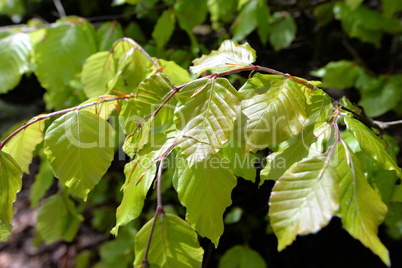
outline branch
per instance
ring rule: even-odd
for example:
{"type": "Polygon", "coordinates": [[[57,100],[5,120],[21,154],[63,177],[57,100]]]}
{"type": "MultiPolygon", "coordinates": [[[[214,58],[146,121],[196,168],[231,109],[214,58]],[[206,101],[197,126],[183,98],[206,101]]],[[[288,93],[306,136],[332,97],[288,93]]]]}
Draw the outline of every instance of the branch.
{"type": "Polygon", "coordinates": [[[33,124],[42,120],[47,119],[51,117],[78,110],[93,106],[102,103],[119,100],[124,99],[132,98],[135,94],[129,94],[127,95],[108,98],[103,99],[104,97],[110,97],[110,95],[108,96],[100,96],[102,99],[97,101],[74,107],[65,109],[44,115],[36,117],[35,117],[30,121],[24,124],[19,128],[12,133],[0,143],[0,151],[9,140],[28,127],[33,124]]]}
{"type": "Polygon", "coordinates": [[[402,124],[402,120],[398,120],[394,121],[386,122],[378,121],[374,121],[372,122],[381,128],[384,129],[394,125],[397,125],[402,124]]]}
{"type": "Polygon", "coordinates": [[[66,17],[66,13],[62,5],[60,0],[54,0],[54,3],[57,10],[61,18],[62,17],[66,17]]]}

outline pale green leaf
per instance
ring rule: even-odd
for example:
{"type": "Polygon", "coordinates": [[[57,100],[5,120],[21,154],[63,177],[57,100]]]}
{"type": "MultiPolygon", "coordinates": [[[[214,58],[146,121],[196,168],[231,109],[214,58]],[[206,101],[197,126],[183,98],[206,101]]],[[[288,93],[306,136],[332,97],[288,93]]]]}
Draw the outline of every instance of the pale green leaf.
{"type": "Polygon", "coordinates": [[[109,123],[92,113],[82,110],[77,110],[66,114],[53,122],[46,131],[44,147],[44,151],[56,175],[62,183],[72,189],[74,193],[85,200],[89,191],[96,185],[107,170],[110,165],[114,155],[112,133],[112,129],[109,123]]]}
{"type": "Polygon", "coordinates": [[[386,145],[385,141],[381,139],[377,136],[369,128],[359,121],[346,115],[344,119],[347,127],[347,130],[353,134],[356,138],[359,144],[362,151],[378,162],[380,166],[386,170],[395,170],[400,177],[401,174],[401,168],[395,163],[394,159],[390,156],[386,150],[386,145]]]}
{"type": "Polygon", "coordinates": [[[64,22],[60,22],[54,27],[49,28],[43,41],[36,45],[35,54],[35,61],[37,65],[35,73],[42,86],[49,91],[58,92],[62,91],[76,75],[80,73],[85,60],[91,55],[96,52],[95,32],[92,25],[84,20],[79,18],[73,18],[69,21],[65,17],[64,22]]]}
{"type": "Polygon", "coordinates": [[[248,66],[256,60],[256,55],[255,50],[251,48],[249,44],[247,43],[240,45],[233,41],[229,40],[225,40],[221,45],[218,50],[214,50],[208,55],[204,55],[200,58],[193,60],[193,66],[189,68],[193,74],[199,75],[204,71],[208,70],[214,73],[217,72],[221,72],[239,68],[240,67],[248,66]]]}
{"type": "Polygon", "coordinates": [[[281,177],[276,183],[271,193],[269,214],[271,225],[278,240],[278,250],[280,251],[293,242],[297,235],[303,235],[317,232],[322,228],[327,225],[339,207],[339,176],[335,169],[331,166],[326,166],[326,157],[318,157],[301,161],[294,165],[292,169],[281,177]]]}
{"type": "Polygon", "coordinates": [[[310,124],[314,122],[325,122],[330,115],[331,112],[333,108],[332,101],[331,97],[321,89],[317,89],[319,90],[316,90],[308,96],[308,100],[309,100],[307,107],[307,112],[310,124]]]}
{"type": "Polygon", "coordinates": [[[284,48],[289,46],[295,38],[297,27],[295,22],[293,18],[290,14],[288,14],[283,18],[281,19],[277,22],[272,25],[272,30],[271,34],[269,38],[270,42],[275,50],[277,51],[284,48]]]}
{"type": "MultiPolygon", "coordinates": [[[[202,262],[204,250],[200,246],[198,241],[196,232],[183,220],[176,216],[167,214],[157,217],[148,256],[150,267],[159,267],[163,268],[168,267],[186,267],[191,268],[202,267],[202,262]]],[[[144,258],[146,247],[153,222],[151,219],[137,234],[135,240],[135,256],[134,267],[141,267],[144,258]]]]}
{"type": "Polygon", "coordinates": [[[42,205],[38,213],[36,228],[42,239],[48,244],[52,243],[60,239],[62,239],[69,242],[73,240],[78,230],[80,222],[83,221],[83,217],[77,213],[75,206],[72,200],[65,196],[58,194],[56,194],[45,201],[42,205]]]}
{"type": "Polygon", "coordinates": [[[187,208],[186,215],[186,220],[201,236],[209,238],[217,247],[219,242],[219,238],[223,233],[224,228],[223,219],[223,214],[226,208],[232,204],[231,195],[232,190],[236,185],[236,179],[232,172],[227,168],[227,162],[216,156],[212,157],[191,167],[181,160],[176,170],[173,180],[173,184],[178,193],[180,202],[187,208]]]}
{"type": "Polygon", "coordinates": [[[231,26],[231,29],[233,33],[233,40],[236,41],[240,41],[242,40],[252,32],[254,31],[258,24],[257,9],[258,11],[258,0],[251,0],[244,6],[240,12],[231,26]]]}
{"type": "Polygon", "coordinates": [[[243,135],[246,152],[250,151],[254,152],[258,150],[266,148],[269,144],[275,144],[286,140],[297,134],[304,126],[307,122],[306,103],[306,99],[298,84],[292,80],[278,75],[268,75],[256,74],[253,78],[249,79],[243,87],[239,91],[242,100],[241,104],[242,112],[245,116],[245,120],[243,129],[245,132],[243,135]]]}
{"type": "Polygon", "coordinates": [[[229,212],[225,215],[224,219],[224,223],[227,224],[233,224],[239,222],[243,213],[243,212],[242,208],[238,207],[232,207],[229,212]]]}
{"type": "Polygon", "coordinates": [[[348,149],[347,152],[342,144],[338,144],[331,164],[336,168],[339,174],[341,191],[339,216],[341,217],[343,226],[352,236],[360,241],[367,247],[380,257],[385,264],[390,265],[390,261],[387,249],[381,242],[377,236],[378,226],[382,223],[387,212],[387,207],[382,201],[380,197],[369,185],[361,168],[360,162],[354,153],[348,149]]]}
{"type": "Polygon", "coordinates": [[[114,21],[110,21],[103,23],[97,31],[97,35],[99,46],[99,51],[107,51],[111,49],[114,42],[118,40],[119,39],[124,37],[124,34],[121,26],[118,22],[114,21]]]}
{"type": "Polygon", "coordinates": [[[13,158],[13,157],[4,151],[0,151],[0,198],[1,202],[0,213],[0,220],[3,225],[10,227],[9,229],[11,232],[11,222],[13,215],[13,203],[16,199],[16,194],[20,191],[22,184],[21,179],[23,174],[17,162],[13,158]]]}
{"type": "Polygon", "coordinates": [[[175,17],[174,12],[170,9],[164,11],[157,21],[154,29],[152,33],[152,36],[156,43],[158,49],[160,49],[164,47],[168,42],[170,38],[173,33],[175,26],[175,17]]]}
{"type": "Polygon", "coordinates": [[[0,62],[3,64],[0,64],[0,93],[5,93],[10,90],[17,86],[20,81],[22,74],[29,70],[32,46],[30,39],[28,35],[24,33],[15,33],[0,39],[0,62]]]}
{"type": "Polygon", "coordinates": [[[323,153],[324,148],[323,143],[328,140],[331,133],[330,126],[326,123],[320,122],[313,125],[309,125],[296,136],[290,140],[285,142],[286,143],[286,148],[273,153],[267,156],[267,162],[265,167],[260,171],[260,186],[267,180],[278,180],[293,164],[302,160],[308,157],[310,158],[318,156],[323,153]]]}
{"type": "Polygon", "coordinates": [[[31,125],[24,129],[15,136],[8,142],[4,146],[3,150],[11,155],[16,161],[20,165],[21,169],[24,173],[29,174],[29,166],[31,162],[33,157],[33,153],[37,145],[43,140],[44,136],[43,129],[44,131],[44,121],[42,120],[31,125]]]}
{"type": "Polygon", "coordinates": [[[174,62],[175,61],[168,61],[161,59],[159,61],[160,66],[163,68],[163,71],[173,83],[174,85],[179,86],[177,85],[182,85],[191,81],[193,81],[192,80],[188,71],[174,62]]]}
{"type": "Polygon", "coordinates": [[[31,208],[35,208],[39,203],[40,199],[41,199],[45,196],[46,192],[52,184],[54,180],[53,170],[49,163],[49,162],[43,152],[42,150],[39,154],[41,161],[39,171],[37,175],[35,176],[35,180],[31,187],[30,194],[30,198],[31,208]]]}
{"type": "Polygon", "coordinates": [[[179,145],[181,152],[186,158],[190,166],[218,152],[221,148],[223,144],[229,140],[230,134],[234,127],[234,122],[239,114],[240,106],[240,100],[236,91],[227,79],[218,78],[213,80],[205,79],[200,79],[190,83],[180,91],[179,96],[181,103],[177,108],[175,112],[175,124],[180,133],[179,145]]]}
{"type": "Polygon", "coordinates": [[[10,224],[6,225],[0,222],[0,241],[7,241],[9,234],[11,234],[12,229],[12,225],[10,224]]]}
{"type": "Polygon", "coordinates": [[[114,78],[116,71],[116,64],[113,55],[108,51],[102,51],[97,53],[90,56],[86,61],[83,67],[81,75],[81,83],[82,81],[84,91],[87,97],[90,98],[99,96],[108,92],[108,83],[114,78]]]}
{"type": "Polygon", "coordinates": [[[265,268],[267,267],[264,260],[259,253],[250,248],[247,246],[238,245],[233,247],[226,251],[222,257],[219,262],[219,268],[265,268]]]}
{"type": "Polygon", "coordinates": [[[85,105],[89,103],[94,103],[99,102],[99,103],[82,109],[84,109],[84,110],[94,114],[105,120],[108,120],[111,114],[116,108],[119,105],[118,100],[116,101],[102,102],[107,98],[103,97],[95,97],[90,99],[89,99],[81,104],[81,106],[85,105]]]}
{"type": "Polygon", "coordinates": [[[154,179],[156,171],[155,155],[153,152],[147,155],[138,156],[131,162],[125,165],[124,172],[126,180],[122,188],[124,194],[121,203],[117,209],[116,214],[116,226],[112,229],[111,233],[117,236],[118,232],[120,226],[124,225],[138,217],[141,213],[143,208],[146,195],[154,179]]]}

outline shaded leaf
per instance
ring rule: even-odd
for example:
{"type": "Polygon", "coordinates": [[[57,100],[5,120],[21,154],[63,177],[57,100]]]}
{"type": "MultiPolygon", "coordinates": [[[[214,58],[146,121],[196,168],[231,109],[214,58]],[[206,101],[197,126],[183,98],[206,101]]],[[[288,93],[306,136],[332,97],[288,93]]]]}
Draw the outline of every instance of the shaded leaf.
{"type": "Polygon", "coordinates": [[[99,47],[99,51],[107,51],[111,49],[114,42],[119,39],[124,37],[124,34],[121,26],[118,22],[114,21],[109,21],[102,24],[97,31],[97,35],[99,47]]]}
{"type": "Polygon", "coordinates": [[[276,75],[268,75],[256,74],[253,78],[249,79],[239,91],[242,100],[241,104],[242,112],[245,116],[243,137],[245,145],[246,152],[250,151],[254,152],[267,147],[268,145],[278,143],[286,140],[297,134],[304,126],[307,122],[306,103],[305,97],[298,84],[292,80],[276,75]]]}
{"type": "Polygon", "coordinates": [[[35,176],[35,180],[31,187],[30,194],[30,198],[31,208],[35,208],[39,203],[40,199],[41,199],[45,196],[46,192],[52,184],[54,179],[53,170],[48,161],[44,153],[41,151],[39,154],[41,161],[39,171],[35,176]]]}
{"type": "Polygon", "coordinates": [[[0,222],[0,241],[7,241],[9,234],[11,234],[12,226],[11,224],[7,224],[9,225],[7,226],[4,224],[0,222]]]}
{"type": "Polygon", "coordinates": [[[0,39],[0,62],[3,64],[0,64],[0,94],[5,93],[17,86],[20,81],[22,75],[29,70],[32,46],[30,39],[28,35],[24,33],[15,33],[0,39]]]}
{"type": "Polygon", "coordinates": [[[114,77],[116,72],[116,68],[114,59],[112,54],[108,51],[103,51],[92,55],[87,59],[81,73],[81,80],[83,87],[85,93],[88,98],[96,97],[105,93],[108,92],[108,84],[114,77]]]}
{"type": "Polygon", "coordinates": [[[37,145],[43,141],[44,135],[43,131],[44,129],[44,121],[42,120],[35,123],[22,130],[20,133],[15,136],[8,142],[7,142],[2,150],[8,153],[14,158],[21,168],[24,173],[29,174],[29,166],[31,162],[33,157],[33,153],[37,145]]]}
{"type": "Polygon", "coordinates": [[[164,47],[168,42],[170,38],[173,33],[175,26],[175,16],[172,10],[168,8],[168,10],[163,11],[162,15],[159,17],[157,21],[154,29],[152,33],[152,36],[156,43],[158,49],[160,49],[164,47]]]}
{"type": "Polygon", "coordinates": [[[365,153],[378,162],[380,166],[386,170],[395,170],[400,177],[401,174],[401,169],[397,165],[392,157],[388,153],[386,150],[386,145],[385,141],[376,136],[369,128],[359,121],[346,115],[344,119],[347,127],[347,130],[353,134],[356,138],[363,152],[365,153]]]}
{"type": "Polygon", "coordinates": [[[258,268],[263,268],[267,267],[264,260],[260,255],[260,254],[247,246],[237,245],[227,250],[222,257],[219,262],[219,268],[251,268],[249,267],[258,268]]]}
{"type": "Polygon", "coordinates": [[[268,6],[266,1],[262,0],[258,0],[258,8],[256,12],[258,29],[257,28],[257,32],[262,44],[265,46],[269,38],[269,35],[272,30],[271,28],[270,21],[271,17],[270,10],[268,6]]]}
{"type": "MultiPolygon", "coordinates": [[[[196,232],[183,220],[176,216],[167,214],[162,216],[157,217],[148,256],[150,267],[183,267],[194,268],[199,267],[201,268],[204,250],[200,246],[198,241],[196,232]]],[[[148,223],[143,226],[136,236],[135,241],[135,256],[134,267],[141,267],[144,258],[146,246],[153,222],[151,219],[148,223]]]]}
{"type": "Polygon", "coordinates": [[[200,58],[193,60],[193,66],[190,67],[191,72],[198,76],[204,71],[208,70],[214,73],[217,72],[221,72],[239,68],[240,67],[249,65],[256,60],[256,55],[255,50],[251,48],[249,44],[247,43],[240,45],[235,42],[229,40],[225,40],[220,46],[218,50],[214,50],[208,55],[204,55],[200,58]]]}
{"type": "Polygon", "coordinates": [[[175,123],[178,130],[181,131],[179,145],[181,152],[186,158],[190,166],[216,153],[221,149],[222,145],[228,141],[236,119],[240,109],[240,102],[237,91],[232,86],[227,79],[219,78],[215,80],[201,79],[193,81],[181,90],[179,94],[180,102],[175,112],[175,123]]]}
{"type": "Polygon", "coordinates": [[[110,165],[114,155],[112,132],[110,124],[101,118],[89,112],[81,110],[77,110],[66,114],[53,122],[46,131],[44,147],[44,151],[53,169],[56,176],[64,184],[73,190],[77,195],[85,200],[89,191],[96,185],[107,170],[110,165]]]}
{"type": "Polygon", "coordinates": [[[173,184],[178,193],[180,202],[187,208],[186,215],[186,220],[201,236],[209,238],[217,247],[224,228],[223,221],[223,214],[226,208],[232,204],[231,191],[236,185],[236,179],[223,160],[217,156],[213,156],[201,163],[198,163],[191,167],[181,160],[174,176],[173,180],[173,184]]]}
{"type": "Polygon", "coordinates": [[[382,223],[387,212],[387,208],[378,195],[369,185],[362,171],[360,163],[355,154],[350,150],[346,151],[342,144],[338,144],[334,156],[332,164],[337,170],[340,178],[341,195],[340,200],[340,209],[338,213],[342,220],[343,227],[355,238],[357,239],[379,256],[385,264],[390,265],[390,261],[387,249],[381,242],[377,236],[378,226],[382,223]]]}
{"type": "Polygon", "coordinates": [[[236,41],[240,41],[242,40],[252,32],[254,31],[258,24],[257,9],[258,11],[258,0],[252,0],[245,4],[240,12],[231,26],[231,29],[233,33],[233,40],[236,41]]]}
{"type": "Polygon", "coordinates": [[[322,228],[327,225],[339,207],[339,177],[335,169],[330,166],[326,166],[326,157],[319,157],[301,161],[294,165],[292,169],[281,177],[276,183],[272,191],[269,203],[270,207],[269,213],[271,225],[278,240],[278,250],[280,251],[293,242],[297,235],[303,235],[317,232],[322,228]]]}
{"type": "Polygon", "coordinates": [[[52,243],[60,239],[62,239],[69,242],[73,240],[78,230],[80,222],[83,221],[83,217],[77,213],[75,206],[72,200],[65,196],[57,194],[47,199],[42,205],[38,213],[36,228],[42,239],[48,244],[52,243]]]}
{"type": "Polygon", "coordinates": [[[275,50],[277,51],[286,47],[290,45],[295,38],[297,27],[295,22],[293,18],[290,14],[286,14],[284,17],[277,22],[272,25],[272,30],[271,34],[269,38],[270,42],[275,50]]]}
{"type": "Polygon", "coordinates": [[[207,2],[208,6],[208,10],[210,14],[213,29],[217,31],[218,30],[220,29],[221,25],[222,22],[227,23],[232,22],[233,18],[233,14],[236,12],[237,4],[237,0],[208,0],[207,2]]]}
{"type": "Polygon", "coordinates": [[[208,12],[207,7],[207,1],[182,0],[175,2],[174,7],[174,12],[177,18],[181,28],[187,31],[191,31],[194,27],[204,22],[206,18],[208,12]]]}
{"type": "MultiPolygon", "coordinates": [[[[1,199],[0,208],[0,225],[2,225],[11,233],[11,222],[13,215],[13,203],[16,199],[16,194],[20,191],[22,184],[21,179],[23,174],[17,162],[13,158],[13,157],[4,151],[0,151],[0,201],[1,199]]],[[[5,234],[3,236],[8,232],[4,230],[5,234]]]]}

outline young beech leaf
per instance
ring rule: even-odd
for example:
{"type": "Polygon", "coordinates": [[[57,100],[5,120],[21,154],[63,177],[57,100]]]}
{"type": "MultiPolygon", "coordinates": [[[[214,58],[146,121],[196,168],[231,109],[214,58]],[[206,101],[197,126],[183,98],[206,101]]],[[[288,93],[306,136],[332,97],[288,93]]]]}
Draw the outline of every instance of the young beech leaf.
{"type": "Polygon", "coordinates": [[[273,230],[278,239],[278,250],[280,251],[293,242],[297,235],[303,235],[317,232],[322,228],[327,225],[339,207],[339,177],[337,172],[332,166],[326,165],[326,157],[318,157],[304,160],[297,163],[277,181],[272,191],[269,203],[270,205],[269,214],[273,230]]]}
{"type": "Polygon", "coordinates": [[[271,34],[269,38],[272,45],[276,51],[277,51],[290,45],[295,38],[296,34],[297,27],[295,22],[293,18],[290,14],[286,14],[286,16],[282,18],[277,22],[273,24],[271,34]]]}
{"type": "Polygon", "coordinates": [[[12,226],[11,224],[7,224],[7,225],[0,222],[0,241],[7,241],[7,239],[12,230],[12,226]]]}
{"type": "Polygon", "coordinates": [[[240,100],[236,91],[227,79],[218,78],[215,80],[203,79],[195,80],[182,89],[179,95],[180,103],[176,109],[174,118],[177,129],[181,132],[180,140],[178,145],[181,149],[181,153],[185,156],[190,166],[218,152],[221,148],[223,144],[229,140],[230,134],[234,127],[234,123],[240,111],[240,100]]]}
{"type": "Polygon", "coordinates": [[[245,116],[245,120],[243,130],[243,135],[246,152],[250,151],[255,152],[266,147],[271,144],[275,144],[287,140],[298,133],[304,126],[308,122],[306,108],[306,99],[298,84],[292,80],[278,75],[268,75],[256,74],[253,78],[249,79],[239,91],[242,100],[241,105],[242,112],[245,116]]]}
{"type": "Polygon", "coordinates": [[[21,179],[23,174],[18,164],[11,155],[3,151],[0,151],[0,201],[0,219],[1,223],[7,230],[11,231],[11,222],[13,215],[13,203],[16,199],[16,194],[20,191],[22,184],[21,179]]]}
{"type": "MultiPolygon", "coordinates": [[[[163,268],[170,267],[174,267],[201,268],[204,251],[198,241],[196,232],[183,220],[177,216],[166,214],[157,217],[154,230],[153,231],[152,242],[149,249],[148,260],[150,267],[159,267],[163,268]]],[[[135,256],[134,267],[142,267],[142,263],[144,258],[148,240],[152,225],[154,220],[152,219],[144,225],[135,238],[135,256]]]]}
{"type": "Polygon", "coordinates": [[[278,152],[275,152],[267,156],[267,163],[263,170],[261,170],[260,177],[260,186],[267,180],[278,180],[293,164],[302,160],[307,157],[311,158],[323,154],[324,144],[329,138],[331,131],[330,126],[326,123],[320,122],[309,126],[308,126],[297,135],[290,140],[285,142],[288,146],[284,149],[279,148],[278,152]]]}
{"type": "Polygon", "coordinates": [[[178,193],[180,202],[187,208],[186,215],[186,220],[201,236],[210,238],[217,248],[220,237],[223,233],[224,226],[223,221],[223,214],[226,208],[232,204],[231,193],[237,182],[235,177],[228,167],[229,167],[228,161],[217,156],[213,156],[208,159],[196,164],[191,167],[185,163],[184,159],[178,159],[180,160],[173,179],[173,184],[178,193]]]}
{"type": "Polygon", "coordinates": [[[257,9],[258,11],[258,0],[253,0],[245,4],[241,11],[239,13],[232,25],[231,29],[233,33],[233,40],[236,41],[241,41],[253,31],[254,31],[258,24],[257,9]]]}
{"type": "Polygon", "coordinates": [[[36,228],[42,239],[48,244],[52,243],[60,239],[62,239],[69,242],[73,240],[78,229],[80,222],[83,221],[83,217],[79,215],[74,204],[72,200],[65,196],[58,194],[56,194],[45,201],[42,205],[38,213],[37,224],[36,228]]]}
{"type": "Polygon", "coordinates": [[[222,257],[219,262],[219,268],[265,268],[267,267],[264,260],[259,253],[250,248],[247,246],[238,245],[233,247],[226,251],[222,257]]]}
{"type": "Polygon", "coordinates": [[[330,164],[335,167],[339,174],[341,191],[340,202],[340,208],[338,213],[342,220],[343,227],[355,238],[362,242],[366,246],[379,256],[386,265],[390,266],[390,261],[388,251],[377,236],[378,227],[383,221],[387,212],[387,208],[377,193],[369,185],[361,167],[359,160],[355,154],[349,148],[346,152],[343,145],[339,143],[336,149],[332,160],[330,164]]]}
{"type": "Polygon", "coordinates": [[[24,33],[15,33],[0,39],[0,62],[3,64],[0,64],[0,93],[5,93],[10,90],[14,88],[19,82],[22,74],[29,70],[30,62],[30,58],[32,47],[30,39],[28,35],[24,33]]]}
{"type": "Polygon", "coordinates": [[[192,72],[198,76],[203,72],[208,70],[214,73],[217,72],[221,72],[239,68],[240,67],[248,66],[256,60],[256,54],[254,48],[253,50],[247,42],[241,45],[233,41],[225,40],[221,45],[218,50],[214,50],[208,55],[204,55],[200,58],[195,59],[193,62],[194,66],[190,67],[191,72],[192,72]]]}
{"type": "Polygon", "coordinates": [[[7,152],[14,158],[21,168],[24,173],[29,174],[29,166],[31,162],[33,157],[33,153],[37,145],[43,140],[44,136],[43,129],[44,131],[44,119],[31,125],[27,127],[5,144],[3,151],[7,152]]]}
{"type": "Polygon", "coordinates": [[[109,21],[102,24],[97,31],[97,34],[99,46],[99,51],[105,51],[110,50],[114,42],[119,39],[124,37],[124,34],[121,25],[116,21],[109,21]]]}
{"type": "Polygon", "coordinates": [[[175,26],[175,17],[174,12],[170,9],[164,11],[157,21],[154,29],[152,33],[152,36],[156,43],[158,50],[162,48],[166,45],[170,38],[173,33],[175,26]]]}
{"type": "Polygon", "coordinates": [[[140,215],[144,205],[145,198],[149,189],[151,186],[155,176],[156,170],[156,166],[154,162],[155,153],[151,153],[146,155],[138,156],[132,161],[125,165],[124,171],[126,180],[122,187],[123,193],[124,193],[123,198],[116,212],[116,226],[112,229],[111,233],[117,236],[119,227],[126,224],[140,215]]]}
{"type": "Polygon", "coordinates": [[[356,138],[359,144],[362,151],[378,162],[380,166],[387,170],[395,170],[400,177],[401,175],[401,168],[399,168],[392,157],[388,153],[386,150],[386,145],[385,141],[376,136],[369,128],[359,121],[351,117],[347,116],[344,119],[346,124],[347,130],[353,134],[356,138]]]}
{"type": "Polygon", "coordinates": [[[81,81],[83,85],[83,89],[87,97],[90,98],[99,96],[108,92],[108,84],[114,77],[116,73],[116,64],[113,56],[110,51],[102,51],[97,53],[90,56],[85,62],[81,75],[81,81]]]}
{"type": "Polygon", "coordinates": [[[44,146],[44,151],[53,169],[55,174],[63,184],[71,188],[74,193],[85,200],[89,191],[96,185],[107,170],[110,165],[114,155],[114,148],[112,136],[112,129],[109,123],[92,113],[82,110],[78,110],[68,113],[53,122],[46,131],[44,146]]]}

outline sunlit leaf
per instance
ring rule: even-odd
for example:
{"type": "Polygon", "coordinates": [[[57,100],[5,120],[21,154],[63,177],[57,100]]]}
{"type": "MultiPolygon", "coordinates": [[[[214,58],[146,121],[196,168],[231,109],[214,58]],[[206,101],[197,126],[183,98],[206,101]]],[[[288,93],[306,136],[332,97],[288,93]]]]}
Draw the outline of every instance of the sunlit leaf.
{"type": "Polygon", "coordinates": [[[45,201],[42,205],[38,213],[37,223],[36,227],[38,232],[43,240],[48,244],[52,243],[60,239],[67,241],[72,241],[77,233],[80,222],[83,221],[83,217],[77,213],[75,206],[72,200],[65,196],[59,195],[61,194],[56,194],[45,201]]]}
{"type": "Polygon", "coordinates": [[[339,207],[339,177],[335,169],[331,166],[326,166],[326,157],[319,157],[301,161],[294,165],[292,169],[281,177],[276,183],[271,193],[269,214],[271,225],[278,240],[278,250],[280,251],[293,242],[297,235],[303,235],[317,232],[322,228],[327,225],[339,207]]]}
{"type": "Polygon", "coordinates": [[[297,83],[290,79],[287,79],[282,76],[256,74],[253,78],[249,79],[243,87],[239,90],[242,100],[241,104],[242,112],[245,116],[244,128],[243,126],[246,151],[255,151],[266,148],[268,145],[278,143],[286,140],[297,134],[307,122],[306,104],[306,100],[304,95],[297,83]]]}
{"type": "Polygon", "coordinates": [[[251,268],[249,267],[258,268],[263,268],[267,267],[264,260],[260,255],[260,254],[247,246],[238,245],[233,247],[226,251],[222,257],[219,262],[219,268],[251,268]]]}
{"type": "Polygon", "coordinates": [[[181,90],[179,94],[181,105],[178,106],[175,112],[175,123],[179,131],[181,131],[181,138],[179,141],[179,145],[181,152],[187,159],[190,166],[218,152],[221,148],[223,144],[229,140],[231,131],[240,109],[240,100],[236,91],[227,79],[217,78],[216,80],[200,79],[192,82],[181,90]]]}
{"type": "Polygon", "coordinates": [[[0,151],[0,199],[1,201],[0,206],[0,218],[1,224],[5,226],[11,232],[11,222],[13,215],[13,203],[16,199],[16,194],[20,191],[22,184],[21,179],[23,174],[17,162],[13,158],[13,157],[4,151],[0,151]]]}
{"type": "Polygon", "coordinates": [[[110,124],[101,118],[89,112],[83,110],[81,111],[74,111],[66,114],[53,122],[46,131],[44,147],[44,151],[56,175],[61,182],[73,190],[77,195],[85,200],[89,191],[96,185],[107,170],[110,165],[114,155],[112,135],[112,130],[110,124]]]}
{"type": "Polygon", "coordinates": [[[22,74],[29,70],[32,46],[30,39],[28,35],[24,33],[15,33],[0,39],[0,62],[3,64],[0,64],[0,93],[5,93],[10,90],[14,88],[20,81],[22,74]]]}
{"type": "Polygon", "coordinates": [[[33,157],[33,153],[37,145],[43,140],[44,136],[43,129],[44,131],[44,121],[42,120],[31,125],[24,129],[18,134],[5,144],[3,150],[11,155],[16,161],[20,165],[21,169],[24,173],[29,174],[29,166],[31,162],[33,157]]]}
{"type": "Polygon", "coordinates": [[[192,227],[196,229],[199,234],[204,237],[208,237],[217,247],[224,228],[223,221],[223,214],[226,208],[232,204],[231,191],[236,185],[236,178],[228,168],[227,162],[216,156],[213,156],[201,163],[198,163],[191,167],[180,161],[173,179],[173,184],[178,193],[180,202],[187,208],[186,215],[186,221],[190,223],[192,227]]]}
{"type": "Polygon", "coordinates": [[[340,209],[338,213],[342,220],[343,227],[355,238],[362,242],[362,243],[380,257],[385,264],[390,265],[390,261],[387,248],[381,242],[377,236],[378,226],[382,223],[387,212],[387,208],[377,193],[369,185],[362,171],[360,163],[355,154],[350,150],[346,151],[342,144],[338,144],[331,164],[337,169],[340,179],[341,194],[340,199],[340,209]]]}
{"type": "Polygon", "coordinates": [[[387,170],[395,170],[400,176],[401,172],[401,168],[399,168],[392,157],[388,153],[386,150],[386,145],[385,141],[376,136],[369,128],[359,121],[346,115],[345,121],[348,131],[352,133],[356,138],[363,152],[364,152],[379,163],[380,166],[387,170]]]}
{"type": "Polygon", "coordinates": [[[83,87],[85,93],[88,98],[95,97],[104,94],[108,91],[108,83],[114,78],[116,71],[115,61],[113,55],[108,51],[103,51],[92,55],[87,59],[83,68],[81,75],[81,79],[83,87]]]}
{"type": "Polygon", "coordinates": [[[229,40],[225,40],[221,45],[218,50],[213,51],[208,55],[204,55],[200,58],[198,58],[193,61],[193,66],[189,68],[194,74],[199,75],[204,71],[208,70],[214,73],[226,71],[249,65],[256,60],[256,54],[253,48],[247,43],[240,45],[235,42],[229,40]]]}
{"type": "Polygon", "coordinates": [[[103,97],[95,97],[90,99],[89,99],[81,104],[81,106],[85,105],[89,103],[94,103],[98,102],[97,104],[84,108],[84,110],[94,114],[105,120],[108,120],[111,114],[118,106],[118,101],[116,101],[102,102],[107,98],[103,97]]]}
{"type": "MultiPolygon", "coordinates": [[[[148,256],[150,267],[176,267],[201,268],[204,250],[200,246],[198,241],[196,232],[183,220],[176,216],[167,214],[159,217],[157,217],[148,256]]],[[[141,267],[144,258],[146,247],[153,222],[151,219],[148,223],[143,226],[136,236],[135,241],[135,256],[134,267],[141,267]]]]}
{"type": "Polygon", "coordinates": [[[163,71],[172,82],[176,86],[185,84],[186,83],[191,81],[192,80],[188,71],[173,61],[168,61],[161,59],[160,58],[159,63],[163,69],[163,71]]]}

